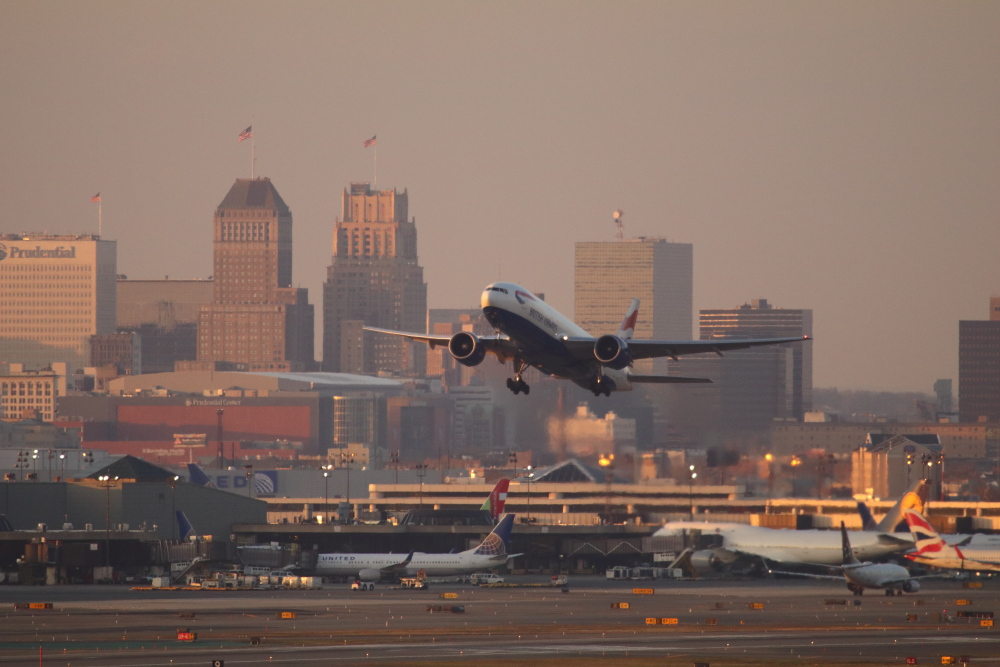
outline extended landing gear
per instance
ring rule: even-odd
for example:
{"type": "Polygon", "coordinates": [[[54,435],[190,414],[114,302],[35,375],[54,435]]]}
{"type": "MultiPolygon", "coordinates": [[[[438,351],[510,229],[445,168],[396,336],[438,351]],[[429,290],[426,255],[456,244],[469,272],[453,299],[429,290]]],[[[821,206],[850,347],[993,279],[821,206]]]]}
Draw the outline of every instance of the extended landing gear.
{"type": "Polygon", "coordinates": [[[864,592],[864,588],[857,586],[853,584],[848,584],[848,589],[856,596],[862,596],[864,592]]]}
{"type": "Polygon", "coordinates": [[[612,389],[611,383],[602,376],[598,376],[591,384],[590,389],[595,396],[601,396],[602,394],[607,397],[610,397],[612,389]]]}
{"type": "Polygon", "coordinates": [[[507,387],[516,395],[522,392],[527,396],[530,392],[530,386],[522,379],[521,375],[527,366],[527,364],[522,360],[518,359],[514,361],[515,369],[515,378],[507,378],[507,387]]]}
{"type": "Polygon", "coordinates": [[[522,392],[527,396],[530,392],[530,386],[521,379],[519,375],[515,378],[507,378],[507,386],[515,395],[522,392]]]}
{"type": "Polygon", "coordinates": [[[902,595],[902,590],[886,589],[885,594],[887,596],[893,596],[902,595]]]}

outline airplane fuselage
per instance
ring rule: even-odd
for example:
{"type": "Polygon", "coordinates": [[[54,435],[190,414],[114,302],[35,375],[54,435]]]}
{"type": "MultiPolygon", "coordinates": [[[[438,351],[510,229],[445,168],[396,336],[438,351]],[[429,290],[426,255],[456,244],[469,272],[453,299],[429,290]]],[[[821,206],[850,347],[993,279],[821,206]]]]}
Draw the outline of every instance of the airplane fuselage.
{"type": "Polygon", "coordinates": [[[510,283],[495,283],[486,287],[481,298],[481,306],[485,317],[496,330],[510,338],[517,347],[522,358],[531,360],[531,364],[546,374],[569,380],[584,388],[591,389],[591,384],[599,374],[611,382],[615,391],[627,391],[632,389],[627,372],[602,366],[595,361],[582,361],[571,353],[563,342],[566,337],[590,337],[584,329],[520,286],[510,283]]]}
{"type": "Polygon", "coordinates": [[[909,581],[911,576],[908,570],[902,566],[890,563],[875,564],[871,563],[861,563],[854,565],[843,565],[843,574],[849,583],[861,588],[875,588],[900,587],[904,582],[909,581]]]}
{"type": "MultiPolygon", "coordinates": [[[[463,552],[456,554],[438,554],[414,553],[406,566],[400,570],[400,574],[415,575],[422,571],[428,576],[446,576],[472,573],[500,566],[506,562],[506,555],[492,556],[463,552]]],[[[359,576],[362,571],[390,568],[405,561],[407,554],[363,553],[327,553],[318,555],[315,573],[320,576],[359,576]]]]}
{"type": "MultiPolygon", "coordinates": [[[[653,536],[675,536],[699,530],[701,535],[716,534],[722,537],[722,548],[735,553],[762,558],[774,563],[801,564],[839,565],[843,562],[841,535],[838,531],[775,529],[735,523],[714,523],[670,522],[657,531],[653,536]]],[[[894,540],[907,540],[910,534],[898,533],[893,540],[887,540],[877,532],[856,531],[851,534],[852,549],[859,560],[877,559],[906,550],[906,546],[894,540]]]]}
{"type": "Polygon", "coordinates": [[[932,554],[925,555],[907,554],[906,557],[913,562],[938,568],[962,570],[983,571],[1000,571],[1000,549],[962,547],[957,549],[957,554],[953,556],[940,556],[936,557],[932,554]]]}

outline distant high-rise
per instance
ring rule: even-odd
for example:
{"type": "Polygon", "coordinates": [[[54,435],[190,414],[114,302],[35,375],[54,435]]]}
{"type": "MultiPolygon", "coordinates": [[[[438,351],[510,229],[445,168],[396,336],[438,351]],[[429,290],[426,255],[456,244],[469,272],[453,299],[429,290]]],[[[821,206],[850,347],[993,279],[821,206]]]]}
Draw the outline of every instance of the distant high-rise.
{"type": "Polygon", "coordinates": [[[313,307],[309,304],[307,289],[292,287],[292,214],[268,178],[237,179],[214,214],[214,295],[212,304],[200,307],[198,330],[197,362],[177,362],[177,369],[273,371],[304,371],[313,368],[313,307]]]}
{"type": "MultiPolygon", "coordinates": [[[[769,421],[774,417],[791,417],[801,421],[806,411],[812,410],[812,343],[795,343],[779,346],[771,346],[727,353],[720,364],[727,378],[724,392],[732,395],[732,401],[767,402],[770,409],[764,409],[769,421]],[[780,379],[766,396],[762,396],[761,385],[771,373],[762,372],[761,364],[770,365],[779,370],[780,379]]],[[[757,299],[734,309],[700,310],[700,339],[725,338],[760,338],[812,336],[812,310],[775,308],[765,299],[757,299]]]]}
{"type": "Polygon", "coordinates": [[[0,363],[20,363],[27,367],[41,369],[55,362],[67,363],[71,372],[88,364],[90,351],[90,337],[96,334],[109,334],[115,331],[116,291],[116,242],[103,240],[95,235],[54,235],[26,233],[0,235],[0,363]]]}
{"type": "Polygon", "coordinates": [[[426,323],[426,286],[418,259],[415,220],[408,220],[408,193],[394,190],[373,191],[367,183],[353,183],[343,191],[341,216],[336,220],[333,238],[333,254],[324,288],[323,319],[323,367],[324,371],[357,373],[398,372],[422,375],[426,360],[423,347],[395,337],[361,333],[361,326],[366,325],[417,332],[423,331],[426,323]]]}
{"type": "Polygon", "coordinates": [[[959,417],[961,422],[1000,422],[1000,298],[995,297],[990,299],[990,320],[964,320],[959,322],[959,417]]]}
{"type": "MultiPolygon", "coordinates": [[[[641,303],[633,337],[678,340],[691,340],[693,321],[693,245],[642,237],[634,239],[612,242],[577,242],[575,254],[575,291],[574,320],[593,337],[616,332],[632,299],[638,297],[641,303]]],[[[648,371],[651,366],[649,360],[636,363],[636,370],[648,371]]]]}
{"type": "Polygon", "coordinates": [[[117,329],[119,333],[136,332],[140,335],[142,348],[142,369],[144,373],[174,372],[176,362],[197,360],[197,326],[201,306],[213,303],[213,280],[130,280],[120,276],[117,285],[117,329]]]}

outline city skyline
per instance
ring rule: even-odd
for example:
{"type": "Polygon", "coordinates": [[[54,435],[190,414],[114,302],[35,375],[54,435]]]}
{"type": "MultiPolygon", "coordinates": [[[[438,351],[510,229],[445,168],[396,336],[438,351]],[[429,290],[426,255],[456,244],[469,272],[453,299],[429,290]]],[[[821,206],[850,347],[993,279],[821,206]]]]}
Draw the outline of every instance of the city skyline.
{"type": "Polygon", "coordinates": [[[994,74],[1000,61],[1000,7],[989,3],[687,4],[480,3],[238,5],[83,3],[52,12],[28,2],[10,2],[0,26],[5,98],[0,113],[6,159],[1,173],[7,207],[0,232],[96,233],[100,206],[104,238],[118,241],[118,270],[132,278],[204,278],[211,272],[211,231],[206,224],[224,187],[251,174],[249,142],[236,143],[244,128],[253,125],[257,175],[273,178],[296,217],[294,284],[321,293],[337,209],[333,196],[348,182],[373,181],[375,148],[363,143],[377,134],[380,151],[376,188],[408,188],[419,231],[430,308],[474,306],[482,287],[500,276],[540,292],[562,312],[572,312],[574,243],[614,240],[613,211],[622,209],[626,237],[657,237],[694,245],[694,309],[731,308],[758,298],[815,312],[815,387],[929,391],[936,378],[958,378],[958,321],[983,318],[997,283],[990,250],[1000,239],[1000,196],[993,184],[1000,138],[993,128],[1000,87],[994,74]]]}

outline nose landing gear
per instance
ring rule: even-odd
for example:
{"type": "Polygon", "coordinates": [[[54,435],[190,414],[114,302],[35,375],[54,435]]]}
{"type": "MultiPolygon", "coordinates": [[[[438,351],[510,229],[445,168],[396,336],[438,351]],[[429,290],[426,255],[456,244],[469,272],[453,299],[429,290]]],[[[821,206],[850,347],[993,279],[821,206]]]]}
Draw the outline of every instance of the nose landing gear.
{"type": "Polygon", "coordinates": [[[521,376],[527,365],[522,359],[517,359],[514,361],[515,371],[515,378],[508,378],[506,383],[508,388],[516,395],[522,392],[527,396],[530,392],[530,386],[525,382],[523,380],[521,376]]]}

